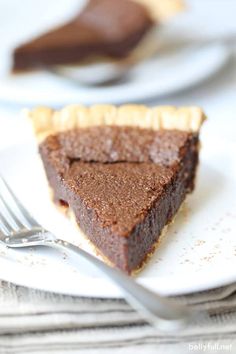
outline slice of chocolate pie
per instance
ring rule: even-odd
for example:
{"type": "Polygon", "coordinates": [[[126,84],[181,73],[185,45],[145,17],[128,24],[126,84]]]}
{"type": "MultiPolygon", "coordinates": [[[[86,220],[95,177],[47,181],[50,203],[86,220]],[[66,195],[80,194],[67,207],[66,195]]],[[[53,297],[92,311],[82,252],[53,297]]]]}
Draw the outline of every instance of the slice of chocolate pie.
{"type": "Polygon", "coordinates": [[[180,207],[187,194],[193,190],[198,161],[199,143],[199,129],[205,117],[202,111],[196,107],[183,108],[165,107],[148,108],[144,106],[124,106],[118,107],[105,105],[88,108],[81,106],[70,106],[60,111],[53,111],[42,107],[29,113],[36,134],[40,141],[39,150],[50,186],[53,192],[55,202],[69,208],[73,213],[80,228],[95,247],[110,263],[130,274],[141,267],[155,248],[166,225],[170,223],[180,207]]]}
{"type": "Polygon", "coordinates": [[[154,25],[180,11],[183,9],[183,0],[89,0],[84,9],[71,20],[17,47],[13,53],[13,72],[44,68],[49,66],[61,64],[76,64],[82,61],[97,58],[113,58],[117,59],[125,57],[137,46],[154,25]]]}
{"type": "Polygon", "coordinates": [[[41,68],[49,65],[66,64],[75,64],[85,59],[95,56],[105,56],[117,58],[126,56],[139,42],[154,23],[148,9],[143,5],[130,0],[90,0],[87,5],[80,14],[67,23],[40,36],[16,48],[13,54],[13,71],[41,68]]]}

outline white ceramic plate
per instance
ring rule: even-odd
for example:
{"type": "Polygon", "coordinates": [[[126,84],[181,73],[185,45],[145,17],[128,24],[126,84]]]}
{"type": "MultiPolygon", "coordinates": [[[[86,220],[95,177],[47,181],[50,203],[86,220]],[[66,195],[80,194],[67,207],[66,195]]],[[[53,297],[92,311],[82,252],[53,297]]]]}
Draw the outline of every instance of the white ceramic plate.
{"type": "Polygon", "coordinates": [[[41,72],[28,74],[14,75],[10,75],[6,70],[1,74],[0,81],[0,100],[17,103],[23,105],[40,105],[61,106],[73,103],[93,104],[106,102],[115,104],[139,101],[170,94],[197,84],[217,72],[226,62],[229,56],[229,49],[223,45],[219,44],[214,44],[206,46],[193,46],[180,51],[173,51],[172,54],[165,55],[160,53],[157,57],[136,66],[130,73],[128,79],[113,86],[99,87],[87,87],[77,84],[69,82],[63,78],[55,77],[53,74],[41,72]]]}
{"type": "MultiPolygon", "coordinates": [[[[226,141],[211,140],[209,136],[203,145],[199,175],[195,192],[188,199],[183,209],[178,215],[174,223],[169,229],[166,236],[150,262],[138,277],[138,281],[163,294],[179,294],[219,286],[236,280],[236,239],[235,235],[236,225],[236,186],[235,145],[226,141]]],[[[121,296],[120,290],[93,267],[81,259],[49,249],[41,248],[30,250],[7,250],[0,244],[0,279],[35,288],[62,293],[87,296],[112,297],[121,296]]],[[[81,236],[78,231],[55,207],[50,200],[43,169],[34,144],[30,142],[21,144],[0,152],[0,171],[20,198],[31,212],[41,223],[59,236],[89,250],[88,244],[81,236]]]]}

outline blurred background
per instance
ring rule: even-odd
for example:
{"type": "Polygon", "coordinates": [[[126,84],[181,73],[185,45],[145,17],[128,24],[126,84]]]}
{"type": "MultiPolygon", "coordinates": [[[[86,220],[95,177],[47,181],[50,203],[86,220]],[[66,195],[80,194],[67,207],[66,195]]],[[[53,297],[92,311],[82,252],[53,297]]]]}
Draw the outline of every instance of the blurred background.
{"type": "MultiPolygon", "coordinates": [[[[215,122],[211,129],[215,129],[228,135],[234,140],[234,130],[226,128],[234,121],[236,110],[236,61],[235,57],[236,49],[236,23],[235,19],[236,7],[236,0],[186,0],[184,9],[157,28],[154,41],[155,53],[128,67],[127,72],[118,80],[112,84],[96,85],[85,84],[78,79],[74,81],[45,70],[18,74],[11,74],[10,69],[12,65],[12,54],[15,47],[30,39],[71,19],[87,2],[83,0],[20,0],[0,0],[0,33],[1,37],[0,62],[0,120],[4,119],[9,114],[15,117],[15,113],[20,108],[41,105],[49,105],[56,108],[72,103],[92,104],[99,103],[112,103],[117,104],[139,102],[151,105],[163,104],[184,105],[201,105],[215,122]]],[[[110,69],[99,64],[89,76],[98,77],[102,71],[107,73],[110,69]]],[[[78,77],[87,71],[85,66],[81,68],[78,77]]],[[[5,133],[1,140],[7,142],[5,133]]],[[[21,124],[18,119],[14,124],[21,124]]],[[[8,120],[6,126],[11,125],[8,120]]]]}

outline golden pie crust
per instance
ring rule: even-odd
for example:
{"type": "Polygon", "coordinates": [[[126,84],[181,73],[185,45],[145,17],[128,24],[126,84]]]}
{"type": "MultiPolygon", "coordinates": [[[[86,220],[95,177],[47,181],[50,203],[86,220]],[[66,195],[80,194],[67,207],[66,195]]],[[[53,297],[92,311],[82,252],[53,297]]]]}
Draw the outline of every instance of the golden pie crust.
{"type": "Polygon", "coordinates": [[[166,129],[171,130],[175,129],[192,132],[198,132],[206,117],[201,108],[193,106],[188,107],[158,106],[151,108],[141,105],[125,105],[121,106],[107,105],[95,105],[90,107],[86,107],[81,105],[70,105],[58,111],[45,107],[39,107],[30,111],[25,109],[25,114],[30,120],[35,134],[40,141],[47,136],[59,132],[77,128],[83,128],[93,126],[100,126],[104,125],[109,126],[133,126],[156,130],[166,129]]]}
{"type": "Polygon", "coordinates": [[[178,13],[184,10],[185,6],[185,4],[183,0],[134,0],[137,2],[143,5],[148,9],[154,20],[160,22],[164,21],[163,22],[167,20],[178,13]]]}

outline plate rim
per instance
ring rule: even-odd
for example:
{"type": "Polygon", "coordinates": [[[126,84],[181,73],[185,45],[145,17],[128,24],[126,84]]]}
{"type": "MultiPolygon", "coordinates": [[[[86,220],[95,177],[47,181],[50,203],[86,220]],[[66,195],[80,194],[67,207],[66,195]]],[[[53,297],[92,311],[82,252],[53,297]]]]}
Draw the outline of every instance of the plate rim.
{"type": "MultiPolygon", "coordinates": [[[[100,104],[105,102],[103,98],[105,95],[107,103],[120,104],[127,103],[127,101],[139,102],[140,100],[145,101],[156,98],[160,98],[166,96],[185,90],[196,85],[212,76],[224,66],[230,57],[230,48],[222,43],[213,43],[207,45],[202,48],[198,46],[192,50],[199,54],[197,50],[208,50],[215,51],[219,54],[214,56],[215,60],[214,64],[208,67],[208,71],[203,71],[198,77],[188,78],[184,84],[180,82],[172,84],[172,87],[168,86],[160,91],[155,85],[142,85],[138,82],[127,86],[128,88],[122,96],[120,91],[124,92],[125,84],[124,86],[106,87],[94,88],[90,89],[85,87],[84,91],[73,92],[73,94],[65,95],[66,89],[58,95],[59,99],[51,98],[46,94],[42,97],[38,99],[39,93],[37,92],[34,93],[33,97],[27,94],[27,100],[25,91],[19,91],[16,87],[0,86],[0,99],[6,102],[14,102],[14,104],[33,106],[34,105],[42,104],[56,107],[60,107],[66,105],[71,104],[71,102],[79,102],[85,104],[100,104]],[[113,91],[113,95],[108,95],[109,90],[113,91]],[[94,96],[92,100],[90,99],[91,95],[94,96]],[[133,92],[132,96],[129,92],[133,92]]],[[[6,78],[7,73],[0,78],[2,79],[6,78]]],[[[66,81],[65,85],[69,85],[66,81]]]]}

